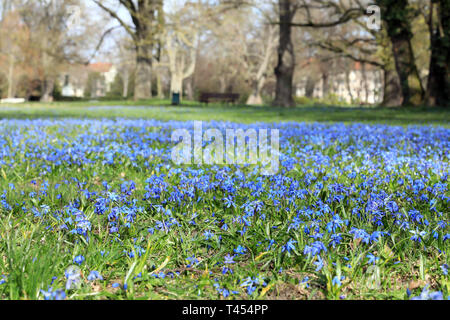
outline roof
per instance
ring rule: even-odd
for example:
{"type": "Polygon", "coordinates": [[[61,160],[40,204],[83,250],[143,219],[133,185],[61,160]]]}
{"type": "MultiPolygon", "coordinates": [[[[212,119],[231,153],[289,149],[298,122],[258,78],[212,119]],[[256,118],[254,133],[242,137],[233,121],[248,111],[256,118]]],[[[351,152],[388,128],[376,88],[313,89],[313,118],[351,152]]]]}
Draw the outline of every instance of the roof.
{"type": "Polygon", "coordinates": [[[98,63],[89,64],[88,67],[89,70],[95,72],[101,73],[105,73],[110,71],[113,65],[110,63],[96,62],[98,63]]]}
{"type": "MultiPolygon", "coordinates": [[[[319,63],[322,61],[319,59],[314,57],[310,57],[305,60],[301,66],[301,68],[307,67],[307,66],[319,63]]],[[[349,66],[349,70],[352,71],[358,71],[362,70],[362,63],[358,61],[351,61],[350,59],[351,63],[349,66]]],[[[378,68],[369,63],[365,63],[363,67],[367,70],[371,70],[376,69],[378,68]]]]}

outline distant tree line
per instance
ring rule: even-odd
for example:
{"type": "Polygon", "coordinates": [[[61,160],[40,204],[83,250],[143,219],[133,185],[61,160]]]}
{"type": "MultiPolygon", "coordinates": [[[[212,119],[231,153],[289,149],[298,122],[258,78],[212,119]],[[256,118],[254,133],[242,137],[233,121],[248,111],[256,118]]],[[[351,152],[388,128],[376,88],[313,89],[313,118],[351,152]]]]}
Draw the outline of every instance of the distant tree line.
{"type": "Polygon", "coordinates": [[[382,94],[381,105],[416,105],[449,106],[450,84],[448,69],[450,54],[450,0],[351,0],[345,1],[323,0],[201,0],[186,1],[166,0],[1,0],[0,29],[0,89],[3,96],[15,96],[25,90],[29,97],[37,87],[42,101],[51,101],[58,77],[65,70],[90,63],[94,59],[111,59],[117,67],[118,75],[111,89],[115,94],[139,100],[167,96],[177,92],[190,99],[195,99],[201,91],[240,92],[244,103],[253,104],[268,104],[286,107],[294,106],[299,83],[304,83],[305,98],[312,98],[319,85],[324,97],[336,95],[334,82],[337,76],[343,75],[352,101],[360,99],[350,89],[350,74],[355,65],[361,66],[362,80],[367,89],[368,70],[377,70],[383,75],[378,90],[382,94]],[[83,11],[78,27],[67,26],[70,10],[75,5],[83,11]],[[374,18],[366,9],[375,4],[380,10],[380,29],[369,28],[369,22],[374,18]],[[115,45],[108,54],[100,53],[106,39],[114,39],[115,45]],[[101,19],[88,13],[87,3],[103,12],[101,19]],[[128,13],[128,19],[118,14],[119,9],[128,13]]]}

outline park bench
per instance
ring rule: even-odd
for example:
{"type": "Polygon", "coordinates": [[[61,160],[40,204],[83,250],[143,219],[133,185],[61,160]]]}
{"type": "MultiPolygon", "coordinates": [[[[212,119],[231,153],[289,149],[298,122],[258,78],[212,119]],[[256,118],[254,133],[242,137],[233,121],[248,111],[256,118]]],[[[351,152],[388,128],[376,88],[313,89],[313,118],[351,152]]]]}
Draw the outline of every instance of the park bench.
{"type": "Polygon", "coordinates": [[[200,94],[200,99],[199,99],[201,103],[205,103],[207,104],[211,101],[218,101],[230,103],[235,103],[239,100],[240,96],[239,94],[231,93],[205,93],[205,92],[200,94]]]}

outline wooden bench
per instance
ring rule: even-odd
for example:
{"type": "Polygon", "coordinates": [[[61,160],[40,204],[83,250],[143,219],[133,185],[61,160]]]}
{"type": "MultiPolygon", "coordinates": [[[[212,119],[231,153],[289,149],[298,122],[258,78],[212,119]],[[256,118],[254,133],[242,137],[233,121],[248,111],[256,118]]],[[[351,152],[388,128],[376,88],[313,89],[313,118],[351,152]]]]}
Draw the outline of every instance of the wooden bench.
{"type": "Polygon", "coordinates": [[[218,101],[230,103],[235,103],[239,100],[240,96],[239,94],[229,93],[201,93],[200,95],[200,99],[199,99],[201,103],[205,103],[207,104],[211,101],[218,101]]]}

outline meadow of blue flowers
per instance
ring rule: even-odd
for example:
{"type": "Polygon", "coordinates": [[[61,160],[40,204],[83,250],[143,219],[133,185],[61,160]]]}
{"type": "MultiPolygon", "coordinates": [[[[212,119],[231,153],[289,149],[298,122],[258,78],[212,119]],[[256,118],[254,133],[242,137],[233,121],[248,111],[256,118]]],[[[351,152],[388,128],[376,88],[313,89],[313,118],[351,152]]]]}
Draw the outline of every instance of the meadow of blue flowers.
{"type": "Polygon", "coordinates": [[[207,166],[203,165],[177,166],[171,161],[171,133],[178,128],[193,130],[192,122],[115,119],[55,119],[15,120],[0,120],[0,299],[186,299],[448,299],[450,292],[448,250],[450,241],[448,180],[449,172],[450,129],[436,126],[398,126],[354,124],[284,123],[243,125],[235,123],[210,121],[204,126],[224,130],[228,128],[275,128],[280,130],[280,171],[274,176],[261,176],[257,165],[207,166]]]}

